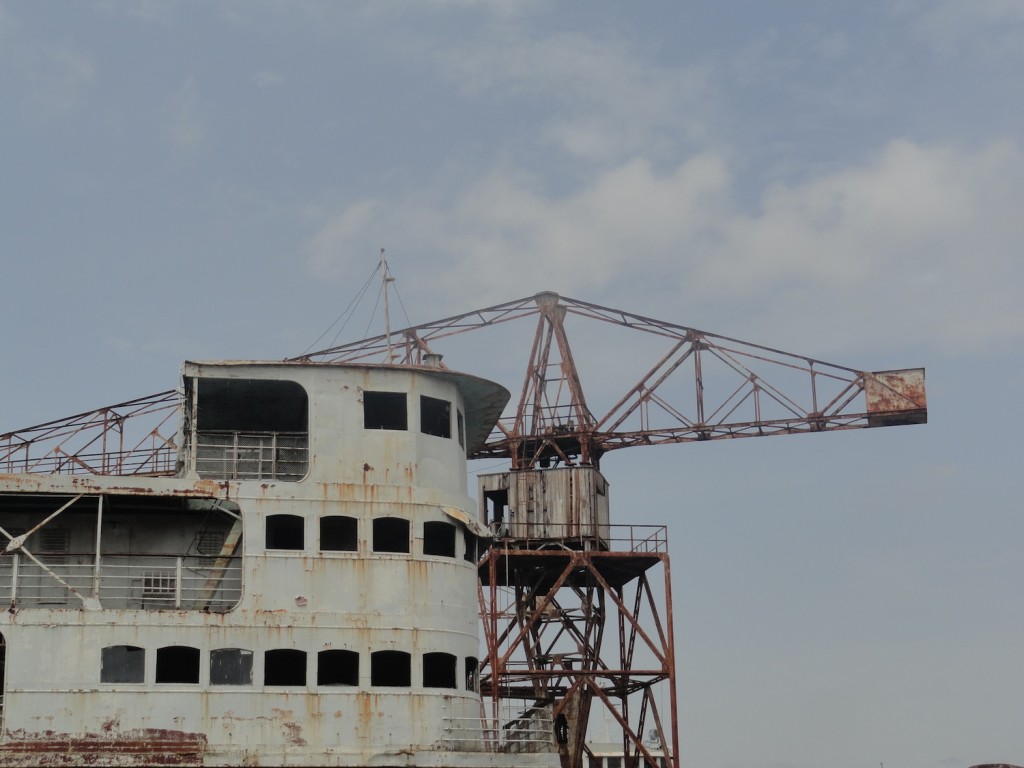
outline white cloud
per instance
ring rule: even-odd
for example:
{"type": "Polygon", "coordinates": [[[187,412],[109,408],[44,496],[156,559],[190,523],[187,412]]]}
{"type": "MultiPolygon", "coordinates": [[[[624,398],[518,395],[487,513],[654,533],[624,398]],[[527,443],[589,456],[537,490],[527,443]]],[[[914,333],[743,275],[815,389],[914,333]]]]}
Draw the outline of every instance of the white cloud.
{"type": "Polygon", "coordinates": [[[280,73],[268,70],[261,70],[253,75],[252,81],[258,87],[262,89],[273,87],[284,83],[285,79],[280,73]]]}
{"type": "Polygon", "coordinates": [[[378,246],[399,243],[421,259],[398,270],[416,282],[430,280],[468,308],[549,289],[618,306],[643,308],[644,313],[682,321],[678,307],[685,306],[688,321],[725,332],[698,319],[726,312],[731,329],[742,329],[752,341],[771,341],[771,327],[784,326],[806,350],[885,344],[982,347],[1024,337],[1024,308],[1019,299],[1024,270],[1019,250],[1024,235],[1024,153],[1005,141],[974,152],[895,141],[859,165],[800,183],[765,190],[758,211],[742,210],[731,195],[736,183],[724,158],[713,153],[698,155],[663,175],[641,158],[622,163],[576,193],[560,197],[543,192],[533,176],[497,169],[447,203],[416,196],[387,208],[367,199],[321,221],[307,248],[311,265],[321,276],[334,276],[353,267],[346,254],[364,258],[378,246]],[[828,345],[819,344],[820,334],[831,334],[828,345]]]}
{"type": "Polygon", "coordinates": [[[531,38],[503,25],[484,38],[452,48],[438,57],[444,71],[469,94],[486,94],[494,100],[539,99],[548,104],[549,115],[540,122],[540,138],[576,157],[590,160],[619,162],[631,156],[704,138],[706,133],[704,119],[711,96],[707,87],[708,71],[699,65],[675,68],[656,65],[627,42],[615,39],[600,39],[575,33],[563,33],[539,39],[531,38]]]}
{"type": "Polygon", "coordinates": [[[206,129],[201,113],[201,98],[194,80],[190,78],[185,81],[169,96],[165,100],[161,111],[164,122],[163,128],[166,136],[179,149],[194,150],[203,144],[206,138],[206,129]]]}
{"type": "Polygon", "coordinates": [[[967,48],[972,54],[987,57],[994,55],[1010,54],[1019,57],[1020,49],[1019,41],[1024,25],[1024,0],[972,0],[966,3],[959,0],[903,0],[894,7],[895,13],[909,17],[913,33],[939,52],[948,55],[955,55],[967,48]]]}

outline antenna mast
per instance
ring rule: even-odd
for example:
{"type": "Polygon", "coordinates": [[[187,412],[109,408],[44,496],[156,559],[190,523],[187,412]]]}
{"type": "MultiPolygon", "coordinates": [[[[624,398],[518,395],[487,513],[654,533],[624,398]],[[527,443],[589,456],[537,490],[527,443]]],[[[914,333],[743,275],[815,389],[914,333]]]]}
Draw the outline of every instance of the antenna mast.
{"type": "Polygon", "coordinates": [[[388,364],[393,363],[393,352],[390,327],[389,307],[388,284],[394,282],[395,278],[390,274],[385,255],[385,248],[380,248],[380,266],[382,277],[382,282],[384,301],[385,331],[386,333],[386,360],[388,364]]]}

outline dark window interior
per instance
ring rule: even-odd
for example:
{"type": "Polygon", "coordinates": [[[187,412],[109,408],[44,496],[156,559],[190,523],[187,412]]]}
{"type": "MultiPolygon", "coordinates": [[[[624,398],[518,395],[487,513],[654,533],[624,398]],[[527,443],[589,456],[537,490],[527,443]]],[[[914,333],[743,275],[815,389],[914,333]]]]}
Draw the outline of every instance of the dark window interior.
{"type": "Polygon", "coordinates": [[[472,691],[478,691],[478,673],[479,667],[477,658],[471,657],[466,657],[465,661],[466,667],[466,689],[472,691]]]}
{"type": "Polygon", "coordinates": [[[411,685],[411,657],[409,653],[398,651],[378,651],[371,654],[371,685],[397,687],[411,685]]]}
{"type": "Polygon", "coordinates": [[[266,548],[282,550],[304,550],[304,518],[295,515],[281,514],[268,516],[266,520],[266,548]]]}
{"type": "Polygon", "coordinates": [[[368,429],[403,430],[408,430],[407,403],[407,397],[405,392],[387,392],[363,391],[364,427],[368,429]]]}
{"type": "Polygon", "coordinates": [[[427,396],[420,396],[420,403],[421,431],[426,434],[447,438],[451,438],[451,404],[447,401],[427,396]]]}
{"type": "Polygon", "coordinates": [[[157,649],[156,664],[156,683],[199,683],[200,652],[198,648],[186,646],[169,646],[157,649]]]}
{"type": "Polygon", "coordinates": [[[354,651],[334,649],[318,652],[317,684],[323,686],[335,685],[340,686],[354,686],[358,685],[359,665],[359,654],[354,651]]]}
{"type": "Polygon", "coordinates": [[[250,685],[252,681],[253,655],[252,651],[241,649],[227,648],[212,650],[210,656],[210,683],[214,685],[250,685]]]}
{"type": "Polygon", "coordinates": [[[408,553],[410,549],[409,537],[410,525],[408,519],[384,517],[373,520],[373,551],[378,552],[408,553]]]}
{"type": "Polygon", "coordinates": [[[463,413],[459,410],[457,410],[457,424],[459,445],[465,449],[465,422],[463,413]]]}
{"type": "Polygon", "coordinates": [[[456,529],[455,525],[443,522],[431,521],[424,524],[423,554],[440,556],[455,557],[456,541],[456,529]]]}
{"type": "Polygon", "coordinates": [[[442,652],[424,653],[423,662],[423,686],[429,688],[457,688],[457,656],[442,652]]]}
{"type": "Polygon", "coordinates": [[[288,649],[276,649],[265,652],[265,664],[264,681],[266,686],[304,686],[306,682],[306,653],[300,650],[288,649]]]}
{"type": "Polygon", "coordinates": [[[143,648],[127,645],[104,647],[101,652],[101,670],[100,681],[107,683],[144,683],[145,653],[143,648]]]}
{"type": "Polygon", "coordinates": [[[476,562],[479,556],[478,551],[478,538],[468,528],[464,528],[464,536],[465,544],[464,559],[469,562],[476,562]]]}
{"type": "Polygon", "coordinates": [[[325,551],[356,551],[358,547],[358,522],[356,518],[345,516],[325,516],[320,519],[320,550],[325,551]]]}
{"type": "Polygon", "coordinates": [[[217,430],[236,432],[306,432],[308,428],[308,397],[302,386],[293,381],[240,379],[198,378],[197,427],[198,431],[217,430]]]}
{"type": "Polygon", "coordinates": [[[505,521],[508,512],[509,502],[509,492],[507,488],[502,490],[486,491],[484,493],[487,522],[500,524],[505,521]]]}

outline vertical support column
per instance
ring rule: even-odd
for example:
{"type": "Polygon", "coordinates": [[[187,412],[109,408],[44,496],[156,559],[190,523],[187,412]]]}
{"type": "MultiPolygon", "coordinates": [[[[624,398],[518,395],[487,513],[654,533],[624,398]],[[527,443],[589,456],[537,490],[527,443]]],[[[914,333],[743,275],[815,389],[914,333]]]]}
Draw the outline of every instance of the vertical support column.
{"type": "Polygon", "coordinates": [[[95,539],[95,554],[92,597],[98,601],[100,598],[101,576],[101,548],[102,536],[103,498],[100,494],[97,498],[97,517],[95,539]]]}

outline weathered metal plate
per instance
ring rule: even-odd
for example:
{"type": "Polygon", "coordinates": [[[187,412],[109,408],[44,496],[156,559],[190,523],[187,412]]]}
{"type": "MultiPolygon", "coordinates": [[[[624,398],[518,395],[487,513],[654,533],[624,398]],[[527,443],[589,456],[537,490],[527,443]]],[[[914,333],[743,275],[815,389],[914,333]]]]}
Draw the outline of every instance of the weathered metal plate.
{"type": "Polygon", "coordinates": [[[864,374],[869,427],[920,424],[927,423],[927,403],[925,385],[925,371],[922,367],[914,369],[894,370],[864,374]]]}

